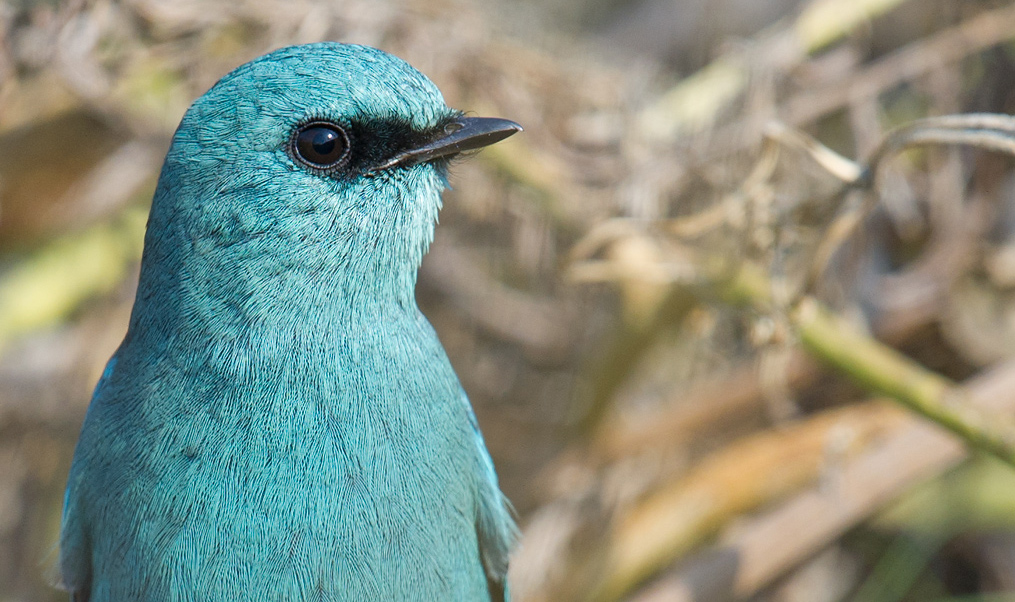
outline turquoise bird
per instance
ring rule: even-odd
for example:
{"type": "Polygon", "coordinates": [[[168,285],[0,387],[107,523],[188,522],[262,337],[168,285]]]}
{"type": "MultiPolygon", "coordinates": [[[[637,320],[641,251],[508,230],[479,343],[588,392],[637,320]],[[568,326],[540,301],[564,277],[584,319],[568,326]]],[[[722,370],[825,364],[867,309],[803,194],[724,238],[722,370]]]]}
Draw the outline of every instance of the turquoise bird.
{"type": "Polygon", "coordinates": [[[510,120],[468,117],[447,107],[434,83],[398,58],[365,46],[322,43],[281,49],[235,69],[190,107],[176,132],[158,183],[148,223],[138,289],[127,333],[96,387],[76,449],[66,492],[59,557],[62,584],[77,602],[223,601],[487,601],[507,598],[505,575],[515,527],[467,398],[434,331],[413,300],[417,269],[431,241],[451,157],[498,141],[522,129],[510,120]]]}

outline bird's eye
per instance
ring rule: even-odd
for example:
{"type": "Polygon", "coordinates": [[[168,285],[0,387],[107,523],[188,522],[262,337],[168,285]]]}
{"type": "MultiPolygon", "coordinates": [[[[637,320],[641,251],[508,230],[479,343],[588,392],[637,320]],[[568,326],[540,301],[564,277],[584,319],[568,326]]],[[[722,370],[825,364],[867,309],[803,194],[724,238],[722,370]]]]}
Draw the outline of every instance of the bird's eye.
{"type": "Polygon", "coordinates": [[[335,124],[327,122],[313,122],[300,127],[296,132],[293,139],[293,151],[298,158],[311,167],[322,169],[331,168],[341,164],[347,157],[349,149],[349,141],[348,137],[342,128],[335,124]]]}

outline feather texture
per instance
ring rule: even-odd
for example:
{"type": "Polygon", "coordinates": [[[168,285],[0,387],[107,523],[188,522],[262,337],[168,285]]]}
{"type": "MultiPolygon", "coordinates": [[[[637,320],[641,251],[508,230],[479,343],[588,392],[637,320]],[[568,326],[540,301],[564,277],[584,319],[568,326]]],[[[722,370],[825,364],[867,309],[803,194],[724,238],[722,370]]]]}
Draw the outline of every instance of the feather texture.
{"type": "Polygon", "coordinates": [[[196,102],[183,118],[167,157],[151,209],[138,290],[128,332],[97,387],[82,430],[69,477],[62,528],[60,562],[64,585],[81,601],[368,600],[497,600],[505,596],[505,573],[515,528],[468,401],[433,329],[419,311],[413,297],[417,269],[432,237],[447,167],[439,160],[373,172],[370,166],[431,135],[455,116],[431,81],[397,58],[368,47],[327,43],[282,49],[236,69],[196,102]],[[303,123],[324,119],[348,131],[350,160],[336,173],[307,169],[293,156],[292,135],[303,123]]]}

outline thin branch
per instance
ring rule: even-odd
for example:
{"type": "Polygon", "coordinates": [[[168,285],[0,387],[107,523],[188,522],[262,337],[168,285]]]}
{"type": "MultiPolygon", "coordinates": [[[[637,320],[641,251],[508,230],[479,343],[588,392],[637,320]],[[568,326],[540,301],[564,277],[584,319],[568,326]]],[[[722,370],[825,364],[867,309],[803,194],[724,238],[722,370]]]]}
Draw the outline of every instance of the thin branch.
{"type": "Polygon", "coordinates": [[[823,307],[814,298],[805,298],[791,315],[802,345],[813,355],[846,375],[872,392],[884,394],[957,435],[970,445],[993,455],[1015,467],[1015,423],[1002,416],[986,415],[972,406],[955,383],[921,366],[907,357],[861,333],[857,329],[823,307]]]}

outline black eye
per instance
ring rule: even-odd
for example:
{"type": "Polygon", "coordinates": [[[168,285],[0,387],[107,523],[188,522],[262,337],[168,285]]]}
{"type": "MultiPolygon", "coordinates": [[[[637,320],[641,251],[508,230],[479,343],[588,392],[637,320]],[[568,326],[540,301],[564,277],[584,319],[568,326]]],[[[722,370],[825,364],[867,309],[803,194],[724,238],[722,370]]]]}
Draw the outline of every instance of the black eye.
{"type": "Polygon", "coordinates": [[[349,140],[343,129],[335,124],[327,122],[314,122],[305,125],[298,129],[293,138],[293,150],[295,155],[309,166],[316,168],[330,168],[341,164],[345,159],[349,150],[349,140]]]}

